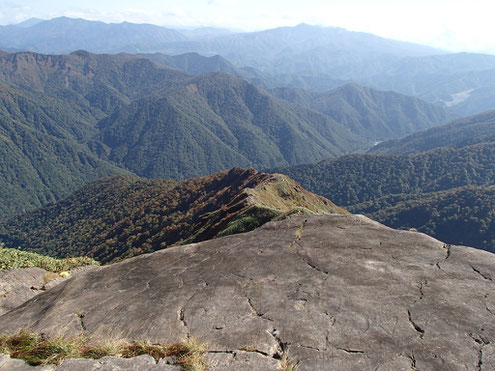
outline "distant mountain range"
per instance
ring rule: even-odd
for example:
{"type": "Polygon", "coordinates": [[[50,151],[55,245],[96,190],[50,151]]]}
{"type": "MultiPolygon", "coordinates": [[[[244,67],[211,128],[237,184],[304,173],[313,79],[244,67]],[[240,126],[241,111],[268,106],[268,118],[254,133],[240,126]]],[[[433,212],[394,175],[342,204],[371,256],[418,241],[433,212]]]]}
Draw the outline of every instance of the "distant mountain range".
{"type": "Polygon", "coordinates": [[[108,178],[89,184],[63,200],[10,220],[0,225],[0,240],[9,246],[59,257],[91,256],[102,262],[114,261],[178,244],[194,242],[251,230],[271,220],[280,220],[294,215],[317,214],[349,214],[325,198],[310,193],[285,176],[260,173],[253,170],[232,169],[207,177],[190,179],[179,183],[173,181],[149,180],[126,176],[108,178]]]}
{"type": "Polygon", "coordinates": [[[172,57],[159,54],[142,56],[126,54],[100,55],[80,51],[65,55],[54,56],[32,53],[5,53],[0,56],[1,115],[2,186],[10,191],[2,196],[2,212],[4,217],[59,199],[87,182],[106,175],[130,172],[141,176],[169,178],[177,180],[208,174],[235,166],[266,168],[317,162],[325,158],[367,149],[378,140],[393,138],[444,122],[450,116],[443,109],[400,94],[378,92],[353,85],[318,95],[298,90],[298,94],[319,103],[305,107],[279,99],[238,77],[220,72],[190,76],[180,68],[196,74],[224,69],[230,65],[220,57],[208,58],[195,54],[172,57]],[[165,62],[175,68],[165,67],[149,59],[165,62]]]}
{"type": "Polygon", "coordinates": [[[375,147],[372,153],[364,155],[355,155],[326,160],[314,165],[302,165],[284,169],[273,169],[284,173],[299,182],[307,189],[327,197],[355,213],[363,213],[379,221],[396,228],[415,228],[450,243],[463,243],[495,252],[495,200],[492,195],[495,184],[495,112],[491,111],[411,135],[397,141],[385,142],[375,147]]]}
{"type": "MultiPolygon", "coordinates": [[[[495,108],[495,103],[491,98],[495,92],[495,56],[472,53],[451,53],[429,47],[386,39],[370,34],[349,31],[340,28],[312,26],[304,24],[250,33],[235,33],[222,29],[201,28],[194,30],[171,29],[147,24],[118,23],[114,24],[62,17],[49,20],[31,20],[18,25],[0,26],[0,49],[8,51],[31,51],[53,54],[68,53],[81,49],[97,53],[163,53],[174,56],[193,52],[208,56],[222,55],[234,65],[227,67],[217,59],[219,72],[239,74],[262,87],[292,87],[324,92],[351,82],[381,90],[390,90],[417,97],[448,108],[458,116],[466,116],[495,108]]],[[[167,64],[171,63],[192,73],[203,69],[199,65],[185,66],[183,61],[166,62],[163,57],[155,57],[167,64]]]]}

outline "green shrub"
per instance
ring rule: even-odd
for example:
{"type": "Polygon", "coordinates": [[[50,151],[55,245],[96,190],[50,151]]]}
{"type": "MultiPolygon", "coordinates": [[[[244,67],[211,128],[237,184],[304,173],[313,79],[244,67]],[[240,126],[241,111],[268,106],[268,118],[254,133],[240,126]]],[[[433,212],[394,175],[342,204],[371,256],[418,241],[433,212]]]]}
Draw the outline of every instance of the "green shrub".
{"type": "Polygon", "coordinates": [[[0,242],[0,270],[25,268],[34,267],[38,267],[51,272],[56,272],[56,273],[69,270],[77,267],[91,265],[99,265],[98,262],[88,257],[83,257],[59,259],[45,256],[35,253],[27,252],[12,248],[5,248],[0,242]]]}

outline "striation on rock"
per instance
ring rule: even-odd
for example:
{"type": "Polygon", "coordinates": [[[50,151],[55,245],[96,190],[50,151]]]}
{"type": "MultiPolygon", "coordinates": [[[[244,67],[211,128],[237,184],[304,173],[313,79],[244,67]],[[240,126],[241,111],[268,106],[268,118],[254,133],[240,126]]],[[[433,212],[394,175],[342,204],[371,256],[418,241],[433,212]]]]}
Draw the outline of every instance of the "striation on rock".
{"type": "Polygon", "coordinates": [[[495,370],[494,342],[495,338],[495,300],[493,274],[495,267],[495,255],[467,247],[446,245],[421,233],[393,230],[360,215],[329,215],[300,217],[269,223],[252,232],[189,245],[171,248],[97,268],[60,284],[0,317],[0,332],[14,332],[27,327],[34,331],[49,334],[77,335],[83,330],[77,313],[83,313],[85,334],[96,339],[119,338],[175,343],[189,336],[197,337],[209,345],[208,360],[214,370],[243,369],[274,370],[285,353],[298,364],[298,370],[495,370]]]}

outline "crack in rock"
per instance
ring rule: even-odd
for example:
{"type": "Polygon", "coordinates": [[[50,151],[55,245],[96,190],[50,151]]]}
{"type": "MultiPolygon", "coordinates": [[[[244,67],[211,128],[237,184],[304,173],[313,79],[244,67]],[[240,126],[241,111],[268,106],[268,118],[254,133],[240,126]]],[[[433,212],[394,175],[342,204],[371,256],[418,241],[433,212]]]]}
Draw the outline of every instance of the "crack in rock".
{"type": "Polygon", "coordinates": [[[188,329],[187,323],[185,319],[185,313],[184,315],[185,309],[184,307],[181,307],[178,313],[178,316],[179,320],[182,324],[186,331],[186,337],[188,338],[190,337],[190,333],[188,329]]]}
{"type": "Polygon", "coordinates": [[[262,351],[261,351],[256,348],[251,348],[248,347],[244,348],[238,349],[239,352],[254,353],[256,353],[268,358],[274,358],[267,353],[262,351]]]}
{"type": "Polygon", "coordinates": [[[319,351],[317,352],[322,351],[319,348],[305,345],[300,344],[302,345],[299,345],[299,347],[312,350],[319,351]]]}
{"type": "Polygon", "coordinates": [[[451,245],[449,244],[445,244],[443,247],[447,250],[445,260],[448,260],[451,255],[451,245]]]}
{"type": "Polygon", "coordinates": [[[483,279],[488,280],[493,282],[493,279],[492,278],[487,276],[484,274],[478,269],[471,265],[471,267],[473,270],[474,271],[483,278],[483,279]]]}
{"type": "Polygon", "coordinates": [[[84,323],[84,319],[85,315],[83,313],[79,312],[77,312],[76,314],[77,318],[78,316],[79,322],[83,333],[84,332],[86,331],[86,327],[84,323]]]}
{"type": "Polygon", "coordinates": [[[424,287],[428,285],[428,281],[425,279],[421,281],[420,281],[418,285],[419,290],[420,294],[420,298],[418,299],[422,300],[425,296],[424,287]]]}
{"type": "Polygon", "coordinates": [[[283,355],[287,352],[289,343],[283,342],[282,341],[279,336],[278,337],[279,332],[276,328],[271,331],[267,331],[277,343],[277,349],[275,353],[271,356],[275,359],[282,359],[283,355]]]}
{"type": "Polygon", "coordinates": [[[476,371],[481,371],[481,368],[483,364],[483,348],[480,348],[479,350],[478,357],[478,361],[476,371]]]}
{"type": "Polygon", "coordinates": [[[469,336],[472,339],[480,346],[477,357],[478,359],[476,366],[476,371],[481,371],[483,363],[483,348],[487,345],[491,344],[491,342],[486,340],[481,336],[477,334],[470,333],[469,336]]]}
{"type": "Polygon", "coordinates": [[[252,303],[252,302],[251,298],[247,297],[246,297],[248,304],[250,307],[252,312],[258,317],[264,317],[262,316],[266,313],[262,313],[257,310],[252,303]]]}
{"type": "Polygon", "coordinates": [[[263,320],[272,322],[274,321],[270,318],[268,318],[264,317],[266,313],[263,313],[256,309],[252,302],[252,300],[250,297],[246,296],[247,302],[250,308],[252,313],[263,320]]]}
{"type": "Polygon", "coordinates": [[[488,298],[489,294],[485,294],[484,299],[485,308],[490,314],[495,316],[495,312],[491,310],[488,306],[488,304],[486,300],[488,298]]]}
{"type": "MultiPolygon", "coordinates": [[[[306,225],[307,221],[307,218],[300,227],[295,233],[295,237],[296,237],[290,244],[290,249],[295,249],[296,246],[302,238],[302,233],[306,225]]],[[[317,271],[326,275],[330,274],[329,273],[329,272],[322,269],[317,266],[309,260],[305,258],[301,255],[299,251],[296,250],[296,254],[299,258],[313,269],[317,271]]]]}
{"type": "Polygon", "coordinates": [[[357,350],[348,348],[335,348],[338,350],[343,351],[349,354],[366,354],[365,352],[361,350],[357,350]]]}
{"type": "Polygon", "coordinates": [[[415,323],[412,318],[412,314],[411,314],[410,310],[407,311],[408,315],[408,319],[411,324],[416,331],[420,334],[420,338],[423,338],[425,333],[425,330],[415,323]]]}
{"type": "Polygon", "coordinates": [[[313,269],[317,271],[326,275],[330,274],[329,273],[329,272],[322,269],[317,266],[307,259],[306,259],[298,252],[296,252],[296,255],[303,261],[313,269]]]}
{"type": "Polygon", "coordinates": [[[411,369],[413,370],[417,370],[416,364],[416,360],[415,355],[413,350],[411,350],[411,354],[408,356],[406,357],[410,359],[411,363],[411,369]]]}

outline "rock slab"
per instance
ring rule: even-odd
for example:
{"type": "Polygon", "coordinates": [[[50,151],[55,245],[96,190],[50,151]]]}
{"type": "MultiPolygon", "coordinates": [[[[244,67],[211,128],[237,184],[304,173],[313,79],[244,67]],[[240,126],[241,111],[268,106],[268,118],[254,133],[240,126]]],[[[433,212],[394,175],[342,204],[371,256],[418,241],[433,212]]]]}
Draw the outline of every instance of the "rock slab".
{"type": "Polygon", "coordinates": [[[324,216],[298,217],[279,222],[271,222],[252,232],[164,250],[94,269],[64,282],[0,317],[0,332],[14,332],[26,327],[47,334],[77,335],[82,331],[96,339],[118,338],[176,343],[191,335],[209,344],[208,360],[214,370],[243,369],[271,370],[281,366],[280,358],[285,354],[298,365],[298,370],[495,370],[495,255],[467,247],[446,245],[421,233],[393,230],[362,216],[330,215],[324,216]]]}

